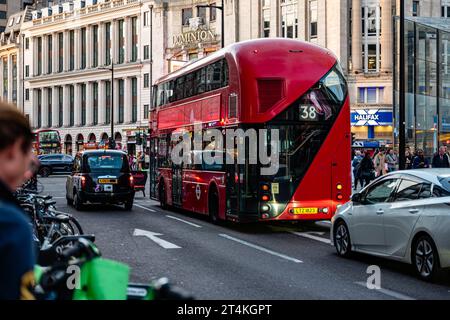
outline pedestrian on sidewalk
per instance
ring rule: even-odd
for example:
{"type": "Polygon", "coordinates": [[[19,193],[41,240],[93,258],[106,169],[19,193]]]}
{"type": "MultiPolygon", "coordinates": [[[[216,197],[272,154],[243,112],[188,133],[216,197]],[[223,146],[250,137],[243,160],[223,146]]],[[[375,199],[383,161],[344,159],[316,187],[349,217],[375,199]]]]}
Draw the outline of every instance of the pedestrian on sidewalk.
{"type": "Polygon", "coordinates": [[[426,159],[424,155],[424,151],[421,149],[420,148],[417,152],[417,154],[413,161],[413,169],[416,169],[429,168],[429,163],[427,159],[426,159]]]}
{"type": "Polygon", "coordinates": [[[393,149],[389,149],[387,153],[386,160],[386,162],[388,166],[388,172],[392,172],[396,170],[397,168],[398,160],[397,155],[396,155],[394,150],[393,149]]]}
{"type": "Polygon", "coordinates": [[[450,168],[450,161],[448,156],[445,151],[445,149],[442,145],[442,147],[440,147],[438,153],[435,154],[432,160],[432,167],[435,168],[450,168]]]}
{"type": "Polygon", "coordinates": [[[379,177],[386,174],[387,172],[387,165],[386,161],[385,150],[381,150],[375,155],[374,160],[374,165],[375,169],[376,177],[379,177]]]}
{"type": "Polygon", "coordinates": [[[406,160],[405,165],[405,169],[408,170],[412,169],[413,157],[411,153],[408,148],[408,150],[405,153],[405,158],[406,160]]]}
{"type": "Polygon", "coordinates": [[[364,186],[367,186],[375,177],[375,176],[374,169],[375,171],[374,165],[369,152],[366,152],[364,157],[361,161],[358,167],[357,171],[357,175],[358,179],[360,179],[364,181],[364,186]]]}
{"type": "Polygon", "coordinates": [[[357,190],[358,184],[359,181],[361,186],[362,188],[364,183],[363,181],[364,180],[359,177],[358,176],[358,171],[359,165],[363,158],[360,151],[358,149],[355,153],[355,156],[352,162],[353,171],[354,183],[354,190],[357,190]]]}

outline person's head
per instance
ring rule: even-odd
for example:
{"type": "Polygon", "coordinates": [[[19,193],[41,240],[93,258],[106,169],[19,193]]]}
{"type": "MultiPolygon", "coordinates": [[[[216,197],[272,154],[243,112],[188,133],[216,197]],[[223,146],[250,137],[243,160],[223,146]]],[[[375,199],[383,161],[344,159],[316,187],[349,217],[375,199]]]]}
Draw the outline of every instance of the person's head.
{"type": "Polygon", "coordinates": [[[446,152],[444,145],[443,147],[442,145],[439,149],[439,155],[443,156],[446,152]]]}
{"type": "Polygon", "coordinates": [[[444,146],[445,153],[448,153],[448,146],[446,146],[448,145],[444,146]]]}
{"type": "Polygon", "coordinates": [[[405,152],[405,156],[407,156],[407,157],[411,155],[411,153],[409,149],[408,148],[405,152]]]}
{"type": "Polygon", "coordinates": [[[3,103],[0,103],[0,180],[13,190],[22,185],[26,181],[31,178],[34,174],[31,170],[31,166],[36,160],[32,152],[32,145],[33,135],[28,121],[14,106],[3,103]]]}
{"type": "Polygon", "coordinates": [[[417,151],[417,155],[423,157],[424,155],[424,151],[422,149],[418,149],[417,151]]]}
{"type": "Polygon", "coordinates": [[[367,158],[371,158],[370,152],[368,151],[366,151],[365,156],[367,158]]]}
{"type": "Polygon", "coordinates": [[[357,156],[361,156],[361,152],[358,150],[356,150],[355,155],[357,156]]]}

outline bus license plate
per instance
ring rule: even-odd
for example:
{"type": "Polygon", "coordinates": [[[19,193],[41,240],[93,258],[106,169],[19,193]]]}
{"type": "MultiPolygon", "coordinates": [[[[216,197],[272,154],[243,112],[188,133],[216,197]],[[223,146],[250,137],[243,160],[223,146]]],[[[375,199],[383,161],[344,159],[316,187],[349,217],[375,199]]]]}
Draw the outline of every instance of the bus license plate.
{"type": "Polygon", "coordinates": [[[294,214],[317,214],[318,212],[318,208],[294,208],[294,214]]]}
{"type": "Polygon", "coordinates": [[[99,183],[102,184],[117,184],[117,180],[115,179],[99,179],[99,183]]]}

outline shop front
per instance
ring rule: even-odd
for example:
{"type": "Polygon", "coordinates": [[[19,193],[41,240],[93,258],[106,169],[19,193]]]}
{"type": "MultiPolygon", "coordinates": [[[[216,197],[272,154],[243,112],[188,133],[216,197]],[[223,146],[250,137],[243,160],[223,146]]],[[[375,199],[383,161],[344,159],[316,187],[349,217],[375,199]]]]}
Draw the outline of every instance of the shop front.
{"type": "Polygon", "coordinates": [[[351,113],[351,119],[352,133],[354,138],[353,145],[354,148],[370,148],[391,147],[393,142],[393,115],[392,110],[384,109],[354,109],[351,113]]]}

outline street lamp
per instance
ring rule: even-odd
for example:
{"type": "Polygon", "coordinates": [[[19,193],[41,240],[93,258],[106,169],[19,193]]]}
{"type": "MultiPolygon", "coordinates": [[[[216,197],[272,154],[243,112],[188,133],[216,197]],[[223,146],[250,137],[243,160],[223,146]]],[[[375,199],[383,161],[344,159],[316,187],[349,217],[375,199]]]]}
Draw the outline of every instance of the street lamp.
{"type": "Polygon", "coordinates": [[[110,140],[109,142],[110,146],[114,147],[115,149],[114,127],[114,64],[112,61],[110,67],[100,67],[99,70],[107,70],[111,72],[111,95],[110,93],[111,99],[111,108],[110,112],[111,118],[110,116],[111,131],[110,140]]]}
{"type": "Polygon", "coordinates": [[[399,102],[398,106],[399,110],[399,123],[399,169],[402,170],[406,169],[406,157],[405,153],[406,149],[406,107],[405,84],[406,82],[405,57],[405,8],[404,1],[400,1],[400,16],[399,45],[399,102]]]}
{"type": "Polygon", "coordinates": [[[221,44],[223,49],[225,46],[225,24],[224,17],[225,19],[224,6],[224,2],[225,1],[221,0],[221,6],[213,5],[198,5],[195,7],[200,8],[214,8],[221,11],[221,27],[222,31],[221,38],[221,44]]]}

